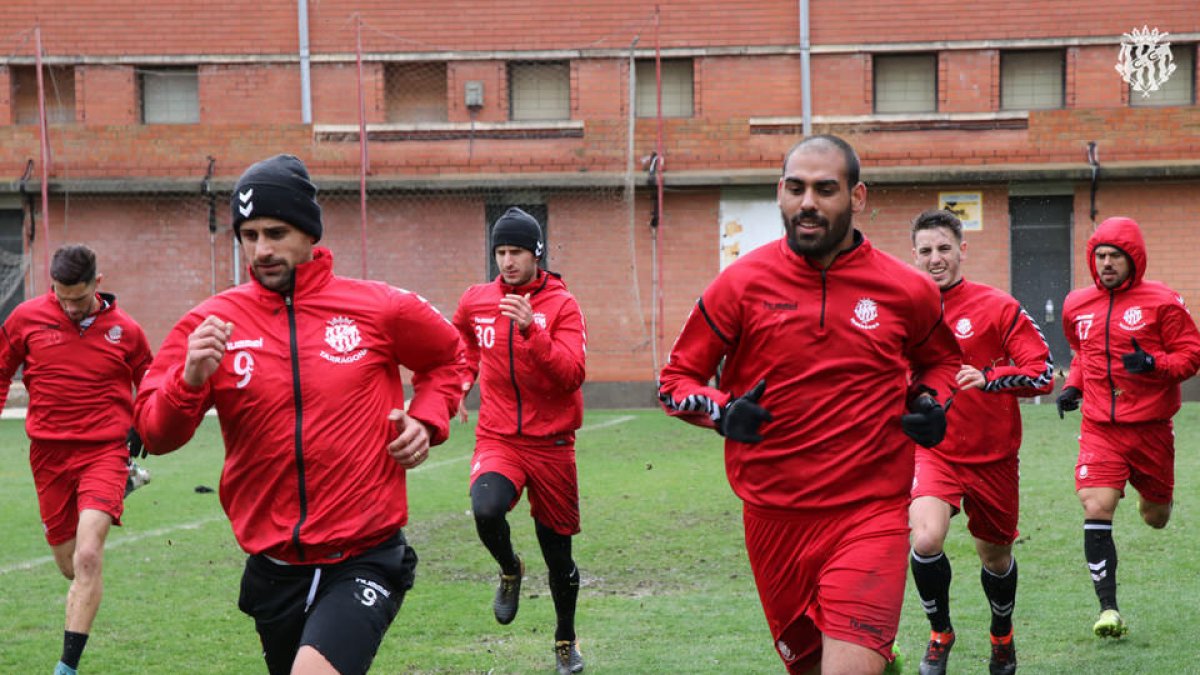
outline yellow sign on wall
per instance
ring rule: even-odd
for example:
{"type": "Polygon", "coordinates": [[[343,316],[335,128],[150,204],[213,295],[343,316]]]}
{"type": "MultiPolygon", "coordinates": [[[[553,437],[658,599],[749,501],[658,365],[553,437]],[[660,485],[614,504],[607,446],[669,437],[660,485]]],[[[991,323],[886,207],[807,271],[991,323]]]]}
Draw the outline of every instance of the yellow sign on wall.
{"type": "Polygon", "coordinates": [[[964,230],[983,230],[982,215],[982,192],[938,192],[938,208],[949,211],[959,218],[964,230]]]}

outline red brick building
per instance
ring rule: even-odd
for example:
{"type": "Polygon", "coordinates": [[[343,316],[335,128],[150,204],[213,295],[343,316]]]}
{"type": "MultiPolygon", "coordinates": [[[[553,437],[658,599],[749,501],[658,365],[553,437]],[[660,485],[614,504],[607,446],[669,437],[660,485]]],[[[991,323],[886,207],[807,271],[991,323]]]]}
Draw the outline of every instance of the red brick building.
{"type": "Polygon", "coordinates": [[[861,227],[882,249],[909,258],[907,223],[918,211],[952,201],[970,221],[968,276],[1014,292],[1054,337],[1065,292],[1089,280],[1080,256],[1093,222],[1120,213],[1142,222],[1150,252],[1149,276],[1173,285],[1194,305],[1200,304],[1199,244],[1191,237],[1200,207],[1200,112],[1196,100],[1200,7],[1193,1],[932,2],[669,0],[588,2],[368,2],[156,3],[10,0],[0,16],[0,248],[24,253],[31,265],[12,299],[46,291],[46,251],[68,241],[88,242],[100,253],[105,282],[157,343],[186,308],[245,277],[228,224],[228,190],[245,165],[279,151],[302,156],[322,188],[327,237],[341,274],[378,278],[420,292],[449,315],[463,289],[488,277],[487,222],[509,204],[524,204],[548,222],[549,267],[562,273],[584,308],[589,325],[589,397],[592,402],[649,403],[657,367],[689,308],[725,259],[780,231],[773,193],[782,155],[805,129],[842,134],[859,149],[870,192],[861,227]],[[1122,45],[1138,41],[1154,63],[1130,76],[1150,95],[1134,89],[1117,67],[1135,61],[1122,45]],[[49,162],[43,162],[38,108],[45,98],[49,162]],[[44,67],[40,97],[34,47],[40,39],[44,67]],[[369,143],[360,146],[360,110],[369,143]]]}

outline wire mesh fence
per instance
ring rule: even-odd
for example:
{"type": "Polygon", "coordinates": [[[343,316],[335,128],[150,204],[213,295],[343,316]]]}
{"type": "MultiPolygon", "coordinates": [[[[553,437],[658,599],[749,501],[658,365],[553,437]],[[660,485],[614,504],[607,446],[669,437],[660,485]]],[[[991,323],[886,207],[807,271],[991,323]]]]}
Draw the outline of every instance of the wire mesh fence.
{"type": "MultiPolygon", "coordinates": [[[[903,258],[911,256],[908,224],[917,212],[944,205],[969,215],[974,279],[1013,292],[1022,302],[1059,320],[1064,290],[1089,281],[1078,259],[1096,218],[1121,213],[1142,221],[1161,276],[1194,305],[1200,293],[1186,245],[1195,199],[1196,105],[1133,106],[1111,63],[1125,14],[1104,20],[1087,40],[1041,34],[1036,51],[1023,39],[912,41],[829,5],[813,5],[813,48],[807,67],[796,39],[796,3],[763,2],[754,9],[717,0],[665,0],[652,8],[635,0],[596,3],[366,3],[330,0],[315,3],[239,5],[237,22],[216,21],[217,6],[170,16],[170,3],[152,3],[136,18],[76,0],[54,15],[37,17],[30,0],[18,0],[0,16],[0,247],[16,255],[7,266],[26,269],[14,298],[44,292],[49,249],[72,239],[97,244],[110,283],[157,340],[191,301],[245,280],[226,205],[233,182],[249,164],[282,151],[301,156],[321,189],[326,235],[340,274],[379,279],[420,292],[449,314],[465,287],[492,277],[487,226],[506,207],[518,204],[538,217],[548,230],[547,266],[563,275],[589,318],[590,379],[652,382],[675,331],[713,275],[737,256],[782,234],[775,192],[782,155],[804,132],[841,134],[858,149],[871,189],[868,208],[857,219],[874,245],[903,258]],[[116,19],[153,31],[114,30],[116,19]],[[308,6],[306,26],[289,10],[308,6]],[[814,110],[802,109],[805,84],[814,110]]],[[[1196,45],[1178,51],[1178,84],[1194,102],[1196,45]]],[[[998,22],[1005,12],[983,3],[998,22]]]]}
{"type": "Polygon", "coordinates": [[[635,80],[646,73],[647,50],[636,51],[637,31],[610,36],[586,58],[567,58],[562,51],[489,54],[455,51],[453,41],[433,45],[372,23],[370,18],[348,13],[340,22],[327,23],[308,58],[176,58],[138,60],[138,54],[86,55],[31,26],[0,45],[8,56],[0,71],[11,125],[7,159],[22,162],[11,175],[14,196],[0,199],[0,244],[11,253],[0,265],[12,303],[48,290],[48,254],[62,243],[82,241],[96,248],[109,287],[157,340],[189,306],[247,278],[230,225],[228,202],[235,177],[250,163],[282,151],[304,158],[319,188],[325,228],[322,244],[333,250],[339,274],[377,279],[420,292],[448,315],[467,286],[492,279],[496,272],[488,244],[490,223],[509,206],[519,205],[536,215],[547,233],[546,267],[563,275],[587,312],[593,374],[612,379],[653,379],[664,338],[654,303],[656,230],[648,225],[659,208],[646,181],[647,155],[653,154],[653,106],[642,99],[657,90],[635,80]]]}

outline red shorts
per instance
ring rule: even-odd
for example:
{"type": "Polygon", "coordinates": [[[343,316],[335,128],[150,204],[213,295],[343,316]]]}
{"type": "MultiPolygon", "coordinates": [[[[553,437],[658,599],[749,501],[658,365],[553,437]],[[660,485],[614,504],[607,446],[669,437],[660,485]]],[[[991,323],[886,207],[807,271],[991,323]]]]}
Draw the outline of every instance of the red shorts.
{"type": "Polygon", "coordinates": [[[902,608],[907,571],[908,544],[907,503],[906,499],[855,507],[797,512],[783,512],[744,505],[746,547],[762,605],[778,652],[791,673],[804,673],[821,663],[822,635],[867,647],[890,660],[902,608]]]}
{"type": "Polygon", "coordinates": [[[472,463],[469,484],[473,484],[477,477],[485,473],[494,472],[505,476],[516,488],[517,496],[509,507],[510,512],[519,501],[523,490],[528,489],[531,517],[562,535],[573,535],[580,532],[579,497],[573,438],[567,437],[543,442],[521,437],[519,445],[506,438],[478,437],[472,463]]]}
{"type": "Polygon", "coordinates": [[[1001,546],[1011,545],[1018,538],[1019,484],[1019,461],[1016,457],[980,464],[965,464],[948,461],[940,455],[926,448],[917,447],[912,497],[934,497],[952,506],[955,511],[964,510],[968,519],[968,529],[975,538],[1001,546]]]}
{"type": "Polygon", "coordinates": [[[102,443],[50,442],[31,441],[30,461],[46,538],[51,547],[75,539],[80,511],[87,509],[97,510],[109,514],[116,525],[120,525],[125,488],[128,477],[128,449],[123,441],[102,443]]]}
{"type": "Polygon", "coordinates": [[[1100,423],[1084,419],[1081,426],[1080,449],[1075,471],[1075,489],[1105,487],[1118,489],[1124,497],[1125,482],[1132,484],[1146,501],[1163,504],[1172,501],[1174,482],[1174,437],[1172,421],[1125,424],[1100,423]]]}

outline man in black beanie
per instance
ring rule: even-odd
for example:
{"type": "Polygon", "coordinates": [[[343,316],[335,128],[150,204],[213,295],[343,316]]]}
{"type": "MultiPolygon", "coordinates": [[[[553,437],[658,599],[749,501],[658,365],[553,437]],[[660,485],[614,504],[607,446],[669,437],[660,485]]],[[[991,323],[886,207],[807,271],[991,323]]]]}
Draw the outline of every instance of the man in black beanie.
{"type": "Polygon", "coordinates": [[[492,249],[494,254],[496,248],[502,246],[513,246],[528,250],[539,260],[544,256],[544,245],[541,234],[541,229],[535,218],[523,210],[517,207],[511,207],[497,220],[492,229],[492,249]]]}
{"type": "MultiPolygon", "coordinates": [[[[463,295],[453,321],[467,346],[467,377],[462,383],[463,397],[479,378],[481,399],[470,481],[470,495],[478,536],[500,567],[500,581],[493,600],[493,614],[500,624],[509,624],[516,617],[525,563],[513,550],[506,515],[527,488],[537,537],[548,570],[549,584],[557,619],[554,651],[559,675],[583,671],[574,622],[580,575],[572,556],[572,536],[580,531],[579,500],[574,446],[575,432],[582,423],[586,336],[581,310],[559,275],[538,268],[545,249],[540,224],[525,211],[514,207],[505,212],[493,225],[491,246],[500,274],[493,282],[470,287],[463,295]]],[[[465,400],[459,415],[466,422],[465,400]]]]}
{"type": "Polygon", "coordinates": [[[248,553],[238,607],[254,618],[269,672],[366,672],[413,581],[417,558],[400,529],[407,523],[406,472],[426,460],[430,446],[446,441],[450,417],[459,404],[464,349],[456,331],[421,296],[380,283],[335,276],[331,252],[315,245],[322,235],[321,211],[306,167],[296,156],[279,155],[252,165],[237,181],[230,212],[253,279],[208,299],[177,322],[141,384],[134,421],[152,454],[176,450],[189,440],[210,407],[217,410],[226,448],[220,493],[237,542],[248,553]],[[413,398],[404,413],[402,367],[412,373],[413,398]]]}

